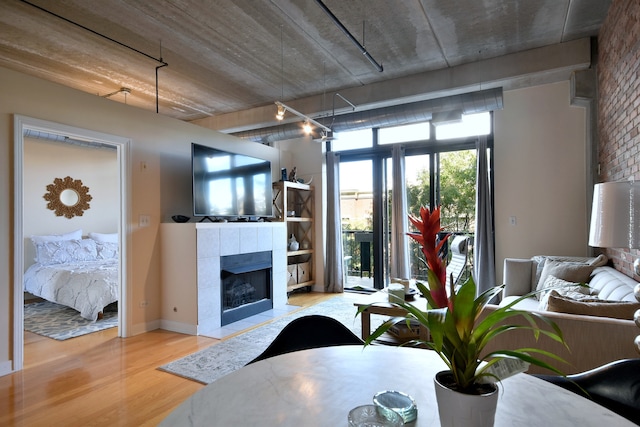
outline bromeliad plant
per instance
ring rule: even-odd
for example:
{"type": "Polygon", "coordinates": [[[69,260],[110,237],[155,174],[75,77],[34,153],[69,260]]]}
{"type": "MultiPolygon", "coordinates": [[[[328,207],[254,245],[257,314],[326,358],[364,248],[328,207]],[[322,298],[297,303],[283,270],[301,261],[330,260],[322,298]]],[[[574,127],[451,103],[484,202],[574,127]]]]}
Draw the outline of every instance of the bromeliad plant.
{"type": "MultiPolygon", "coordinates": [[[[493,287],[476,297],[476,284],[471,277],[456,291],[452,282],[448,291],[446,287],[446,264],[439,254],[442,247],[446,242],[446,237],[436,244],[436,236],[442,229],[440,225],[440,208],[431,211],[423,206],[420,210],[420,218],[408,217],[418,231],[408,234],[421,245],[428,269],[427,278],[428,286],[417,282],[417,287],[428,303],[427,310],[423,311],[399,298],[392,304],[405,310],[407,315],[390,319],[377,328],[366,341],[365,345],[369,344],[397,323],[416,320],[430,331],[430,340],[412,340],[411,344],[422,345],[435,350],[451,371],[454,384],[450,387],[462,393],[474,394],[482,388],[481,383],[494,382],[500,379],[492,371],[491,366],[503,359],[512,359],[543,367],[561,375],[560,371],[534,356],[544,355],[558,361],[564,360],[545,350],[533,348],[521,348],[513,350],[495,350],[482,355],[486,345],[497,336],[510,331],[523,329],[532,331],[536,339],[542,334],[566,345],[559,327],[552,321],[537,313],[514,309],[513,305],[527,296],[521,298],[508,305],[490,311],[481,319],[483,310],[495,296],[501,292],[502,286],[493,287]],[[522,324],[509,324],[504,321],[520,315],[527,321],[522,324]],[[537,321],[541,321],[548,326],[544,329],[539,327],[537,321]]],[[[367,307],[360,307],[360,313],[367,307]]]]}

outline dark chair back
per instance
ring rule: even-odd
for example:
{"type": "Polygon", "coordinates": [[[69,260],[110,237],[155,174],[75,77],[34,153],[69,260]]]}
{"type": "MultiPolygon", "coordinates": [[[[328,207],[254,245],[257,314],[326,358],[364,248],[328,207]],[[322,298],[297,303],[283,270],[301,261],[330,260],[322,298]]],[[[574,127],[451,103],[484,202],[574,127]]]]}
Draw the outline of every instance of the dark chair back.
{"type": "Polygon", "coordinates": [[[590,399],[635,423],[640,425],[640,358],[637,359],[626,359],[612,362],[597,368],[581,373],[569,375],[566,377],[550,375],[534,375],[545,380],[590,399]],[[585,390],[589,395],[584,395],[585,390]]]}
{"type": "Polygon", "coordinates": [[[362,345],[365,343],[361,339],[340,322],[330,317],[319,315],[309,315],[295,319],[285,326],[263,353],[248,363],[249,364],[271,357],[291,352],[313,348],[344,345],[362,345]]]}

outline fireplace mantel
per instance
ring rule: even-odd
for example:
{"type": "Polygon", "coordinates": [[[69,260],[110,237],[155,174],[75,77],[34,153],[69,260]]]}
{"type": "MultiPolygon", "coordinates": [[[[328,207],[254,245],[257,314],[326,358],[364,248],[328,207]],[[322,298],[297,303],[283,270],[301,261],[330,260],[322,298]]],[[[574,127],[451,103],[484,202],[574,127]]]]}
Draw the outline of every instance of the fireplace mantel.
{"type": "Polygon", "coordinates": [[[252,223],[187,223],[183,224],[161,223],[162,295],[161,329],[194,335],[214,336],[221,326],[220,267],[220,257],[230,255],[267,251],[272,251],[273,299],[274,308],[286,305],[287,300],[286,287],[286,231],[284,223],[276,222],[252,223]]]}

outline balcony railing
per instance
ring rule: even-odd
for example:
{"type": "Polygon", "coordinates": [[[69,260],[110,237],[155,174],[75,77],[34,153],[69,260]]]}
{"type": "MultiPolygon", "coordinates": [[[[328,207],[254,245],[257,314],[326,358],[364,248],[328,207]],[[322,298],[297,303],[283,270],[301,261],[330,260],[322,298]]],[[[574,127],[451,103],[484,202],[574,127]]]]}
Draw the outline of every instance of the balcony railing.
{"type": "MultiPolygon", "coordinates": [[[[373,243],[373,232],[370,230],[342,230],[342,237],[344,262],[345,286],[361,285],[373,287],[373,270],[377,268],[374,264],[372,247],[373,243]]],[[[417,243],[411,239],[409,240],[410,248],[409,254],[410,258],[411,277],[419,280],[426,281],[426,272],[423,261],[423,256],[417,243]]],[[[469,253],[469,261],[466,270],[471,271],[471,261],[473,257],[472,253],[469,253]]],[[[469,235],[473,242],[473,235],[466,233],[451,233],[469,235]]],[[[444,254],[448,254],[448,247],[444,254]]],[[[450,241],[454,238],[450,237],[450,241]]]]}
{"type": "Polygon", "coordinates": [[[347,277],[353,276],[370,278],[373,271],[373,258],[371,249],[373,241],[373,232],[370,230],[343,230],[342,234],[343,248],[343,253],[345,261],[345,269],[347,277]]]}

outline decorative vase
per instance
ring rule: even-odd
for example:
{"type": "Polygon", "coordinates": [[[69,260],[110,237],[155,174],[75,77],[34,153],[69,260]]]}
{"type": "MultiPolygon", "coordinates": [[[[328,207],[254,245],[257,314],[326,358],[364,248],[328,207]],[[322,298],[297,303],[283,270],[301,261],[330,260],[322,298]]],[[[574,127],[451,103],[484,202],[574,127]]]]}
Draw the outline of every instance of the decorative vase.
{"type": "Polygon", "coordinates": [[[434,381],[440,421],[442,427],[464,426],[467,427],[492,427],[494,424],[495,415],[499,393],[497,385],[493,384],[486,384],[486,392],[482,391],[481,394],[467,394],[456,391],[446,385],[453,383],[453,378],[450,371],[442,371],[435,375],[434,381]]]}
{"type": "Polygon", "coordinates": [[[299,242],[298,242],[293,234],[292,233],[289,239],[289,243],[288,247],[289,251],[295,251],[299,250],[299,242]]]}

